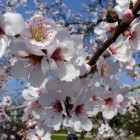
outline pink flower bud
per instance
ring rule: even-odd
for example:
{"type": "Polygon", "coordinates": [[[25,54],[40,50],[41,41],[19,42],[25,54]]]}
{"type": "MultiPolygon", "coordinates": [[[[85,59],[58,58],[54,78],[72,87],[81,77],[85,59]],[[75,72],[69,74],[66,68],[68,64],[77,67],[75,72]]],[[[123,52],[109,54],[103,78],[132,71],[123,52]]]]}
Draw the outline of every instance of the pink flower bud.
{"type": "Polygon", "coordinates": [[[127,9],[129,10],[124,11],[122,15],[124,21],[126,22],[130,22],[134,17],[133,13],[131,9],[127,9]]]}

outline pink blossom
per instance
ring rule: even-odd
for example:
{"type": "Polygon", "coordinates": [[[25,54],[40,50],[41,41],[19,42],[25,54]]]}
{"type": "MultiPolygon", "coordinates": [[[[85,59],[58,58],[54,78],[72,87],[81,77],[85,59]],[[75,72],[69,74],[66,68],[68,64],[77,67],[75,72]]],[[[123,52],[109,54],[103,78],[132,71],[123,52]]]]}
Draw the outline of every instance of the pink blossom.
{"type": "Polygon", "coordinates": [[[127,9],[129,10],[124,11],[122,15],[122,17],[125,22],[129,22],[132,21],[132,20],[134,17],[133,13],[131,9],[127,9]]]}

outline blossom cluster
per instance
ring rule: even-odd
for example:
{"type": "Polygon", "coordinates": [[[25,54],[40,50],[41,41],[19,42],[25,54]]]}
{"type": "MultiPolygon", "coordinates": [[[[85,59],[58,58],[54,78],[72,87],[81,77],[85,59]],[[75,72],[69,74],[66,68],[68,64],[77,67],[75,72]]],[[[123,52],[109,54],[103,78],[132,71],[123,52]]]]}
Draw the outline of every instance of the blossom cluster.
{"type": "MultiPolygon", "coordinates": [[[[79,35],[72,35],[69,30],[56,23],[52,20],[40,14],[36,14],[26,21],[24,19],[21,14],[8,12],[0,16],[0,42],[1,44],[0,59],[5,55],[6,50],[9,50],[14,55],[14,59],[11,70],[11,74],[18,79],[26,78],[30,85],[28,88],[23,91],[23,96],[25,100],[25,113],[21,120],[26,121],[28,129],[27,134],[27,138],[30,140],[42,139],[47,140],[51,140],[51,132],[54,130],[59,130],[62,124],[70,133],[86,131],[92,131],[93,125],[91,118],[101,112],[104,119],[106,120],[110,120],[119,113],[124,114],[129,103],[129,99],[125,96],[128,92],[128,88],[120,85],[118,82],[118,78],[117,74],[122,71],[126,71],[129,75],[135,79],[138,78],[137,72],[135,68],[135,59],[133,58],[133,54],[140,50],[139,40],[140,24],[138,19],[134,18],[133,12],[130,8],[130,3],[127,1],[116,0],[117,5],[114,9],[115,19],[111,20],[105,19],[109,22],[102,22],[97,25],[94,31],[99,37],[104,35],[104,39],[106,40],[108,34],[112,33],[117,27],[119,23],[118,19],[127,23],[131,21],[131,23],[127,30],[120,35],[115,42],[110,45],[106,52],[110,56],[108,57],[100,56],[95,66],[95,70],[91,77],[83,78],[83,75],[89,74],[92,69],[87,63],[88,54],[83,47],[83,36],[79,35]]],[[[104,126],[101,126],[99,135],[104,135],[104,126]]],[[[112,138],[113,133],[110,127],[108,127],[109,134],[112,138]]],[[[134,4],[137,1],[133,1],[134,4]]]]}
{"type": "Polygon", "coordinates": [[[107,140],[105,139],[113,139],[111,138],[115,137],[115,139],[124,139],[125,135],[126,137],[126,132],[122,129],[118,129],[114,128],[116,129],[114,130],[107,124],[109,123],[104,123],[106,124],[102,123],[100,127],[98,128],[98,132],[99,138],[107,140]]]}

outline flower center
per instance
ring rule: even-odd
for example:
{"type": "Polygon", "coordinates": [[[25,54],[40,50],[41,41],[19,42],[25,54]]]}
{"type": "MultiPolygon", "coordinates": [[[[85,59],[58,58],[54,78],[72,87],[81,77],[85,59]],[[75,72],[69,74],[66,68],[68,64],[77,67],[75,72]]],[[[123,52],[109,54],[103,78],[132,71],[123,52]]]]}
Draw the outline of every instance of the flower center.
{"type": "Polygon", "coordinates": [[[51,57],[52,58],[56,61],[63,61],[61,54],[61,48],[57,48],[53,53],[51,57]]]}
{"type": "Polygon", "coordinates": [[[60,101],[56,100],[52,105],[53,108],[55,112],[62,112],[63,110],[62,106],[60,101]]]}
{"type": "Polygon", "coordinates": [[[106,99],[105,100],[105,104],[108,105],[112,105],[113,103],[113,101],[111,97],[110,97],[106,99]]]}
{"type": "Polygon", "coordinates": [[[38,68],[42,67],[41,66],[41,62],[43,58],[43,56],[39,56],[32,54],[27,55],[29,56],[24,56],[20,58],[26,59],[34,66],[38,68]]]}
{"type": "Polygon", "coordinates": [[[95,101],[99,100],[98,99],[96,95],[94,95],[93,97],[92,95],[92,100],[95,101]]]}
{"type": "Polygon", "coordinates": [[[106,128],[104,126],[103,131],[106,132],[107,132],[106,128]]]}
{"type": "Polygon", "coordinates": [[[37,29],[33,29],[31,28],[32,39],[36,40],[38,42],[43,41],[41,40],[45,39],[45,34],[42,28],[43,27],[38,27],[37,29]]]}
{"type": "Polygon", "coordinates": [[[49,29],[49,28],[46,22],[44,22],[46,21],[42,19],[38,20],[40,19],[35,19],[31,24],[30,26],[31,38],[32,39],[38,42],[46,42],[50,41],[53,37],[54,35],[54,31],[49,29]]]}
{"type": "Polygon", "coordinates": [[[85,113],[84,104],[80,104],[82,105],[78,105],[75,109],[76,115],[79,116],[84,113],[85,113]]]}
{"type": "Polygon", "coordinates": [[[129,40],[135,40],[137,36],[137,33],[136,32],[132,32],[134,33],[130,34],[130,36],[129,40]]]}
{"type": "Polygon", "coordinates": [[[113,55],[117,54],[117,50],[114,48],[109,47],[109,49],[113,55]]]}
{"type": "Polygon", "coordinates": [[[42,106],[40,104],[38,101],[34,101],[36,102],[33,102],[32,107],[33,105],[33,109],[38,110],[40,110],[42,106]]]}

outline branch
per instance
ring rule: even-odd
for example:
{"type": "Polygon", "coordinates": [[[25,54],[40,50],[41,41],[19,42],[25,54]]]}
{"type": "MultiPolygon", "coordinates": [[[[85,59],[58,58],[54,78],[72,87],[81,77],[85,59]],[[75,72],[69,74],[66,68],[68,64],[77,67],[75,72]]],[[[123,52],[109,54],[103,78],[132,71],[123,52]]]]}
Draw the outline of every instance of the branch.
{"type": "MultiPolygon", "coordinates": [[[[128,23],[127,23],[123,21],[121,21],[121,22],[116,28],[108,39],[104,42],[102,46],[99,47],[97,51],[91,58],[88,63],[91,67],[92,66],[95,65],[97,61],[99,58],[110,45],[115,42],[119,35],[125,31],[125,29],[126,31],[132,21],[128,23]]],[[[137,17],[137,14],[140,9],[140,0],[137,1],[137,2],[132,9],[134,17],[137,17]]]]}

